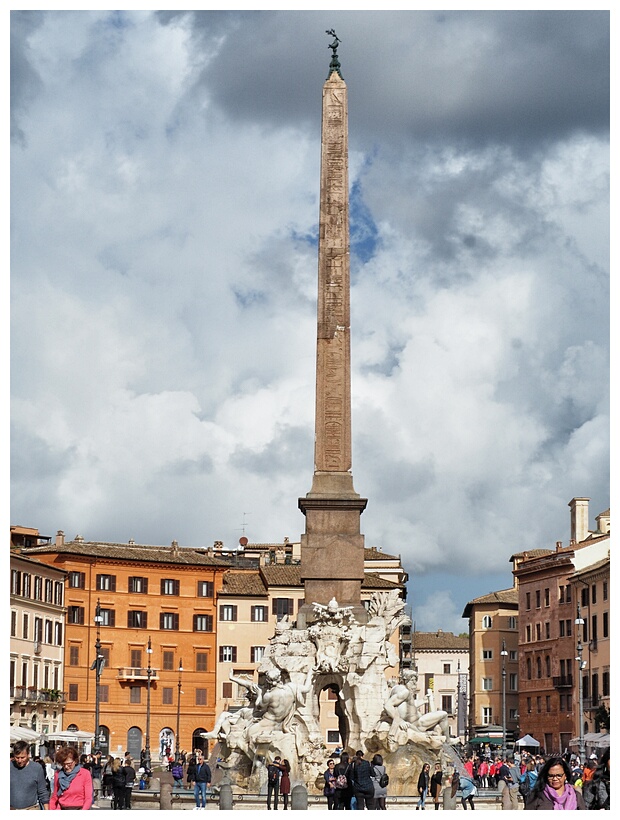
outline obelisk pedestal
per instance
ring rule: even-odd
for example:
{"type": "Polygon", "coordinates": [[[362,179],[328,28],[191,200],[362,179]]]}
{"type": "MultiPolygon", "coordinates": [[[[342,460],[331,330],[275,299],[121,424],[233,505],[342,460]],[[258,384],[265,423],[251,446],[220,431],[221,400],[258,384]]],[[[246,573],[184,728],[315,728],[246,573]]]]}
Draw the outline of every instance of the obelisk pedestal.
{"type": "Polygon", "coordinates": [[[366,622],[366,611],[361,602],[361,586],[364,575],[364,539],[360,531],[360,516],[368,503],[354,491],[351,469],[350,280],[349,216],[348,193],[348,121],[346,85],[336,65],[323,87],[319,245],[315,441],[315,468],[311,491],[298,502],[306,518],[306,532],[301,537],[301,574],[305,589],[305,603],[298,612],[297,627],[303,628],[314,619],[312,606],[314,602],[326,604],[334,597],[341,606],[352,606],[359,622],[366,622]]]}

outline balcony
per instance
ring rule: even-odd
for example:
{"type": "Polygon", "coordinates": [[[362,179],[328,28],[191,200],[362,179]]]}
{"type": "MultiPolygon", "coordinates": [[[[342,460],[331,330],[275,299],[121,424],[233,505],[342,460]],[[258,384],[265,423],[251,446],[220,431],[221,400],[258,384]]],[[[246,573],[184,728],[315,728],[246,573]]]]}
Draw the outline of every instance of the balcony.
{"type": "Polygon", "coordinates": [[[33,702],[56,703],[66,704],[67,700],[66,693],[58,690],[49,688],[37,689],[33,687],[16,686],[11,688],[11,699],[18,700],[33,703],[33,702]]]}
{"type": "MultiPolygon", "coordinates": [[[[121,680],[146,681],[148,680],[147,668],[141,667],[119,667],[118,672],[117,679],[121,680]]],[[[151,668],[150,673],[150,680],[153,681],[158,680],[158,669],[151,668]]]]}
{"type": "Polygon", "coordinates": [[[569,688],[573,688],[573,678],[572,674],[570,675],[553,676],[552,681],[553,685],[556,689],[569,688]]]}
{"type": "Polygon", "coordinates": [[[589,711],[597,709],[601,704],[601,700],[598,695],[594,695],[589,698],[583,698],[583,707],[585,711],[589,711]]]}

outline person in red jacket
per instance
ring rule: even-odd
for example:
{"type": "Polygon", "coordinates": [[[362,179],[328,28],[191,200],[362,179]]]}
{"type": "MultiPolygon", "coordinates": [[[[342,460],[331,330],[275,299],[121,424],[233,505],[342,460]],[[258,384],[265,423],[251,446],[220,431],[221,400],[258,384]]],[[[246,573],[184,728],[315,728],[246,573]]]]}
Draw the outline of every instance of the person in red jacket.
{"type": "Polygon", "coordinates": [[[90,810],[93,800],[93,786],[90,771],[79,764],[79,756],[77,750],[70,746],[64,746],[56,753],[55,760],[62,768],[55,773],[53,789],[49,804],[49,810],[73,809],[90,810]]]}

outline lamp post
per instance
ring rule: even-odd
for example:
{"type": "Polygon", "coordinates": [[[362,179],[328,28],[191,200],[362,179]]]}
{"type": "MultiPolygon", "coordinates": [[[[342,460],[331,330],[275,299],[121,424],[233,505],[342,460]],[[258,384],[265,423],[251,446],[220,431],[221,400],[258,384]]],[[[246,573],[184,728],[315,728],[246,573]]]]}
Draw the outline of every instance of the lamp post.
{"type": "Polygon", "coordinates": [[[581,637],[581,627],[585,625],[585,621],[581,616],[580,604],[578,602],[577,607],[577,617],[574,622],[577,627],[577,654],[576,658],[577,663],[578,685],[579,709],[579,752],[581,764],[583,767],[586,752],[585,747],[583,720],[583,687],[582,670],[587,665],[583,660],[583,647],[581,637]]]}
{"type": "Polygon", "coordinates": [[[502,756],[505,757],[506,753],[506,664],[506,657],[508,653],[505,646],[505,640],[502,640],[502,648],[501,652],[502,662],[502,729],[503,733],[502,740],[502,756]]]}
{"type": "Polygon", "coordinates": [[[100,628],[104,618],[101,614],[100,600],[98,598],[96,606],[94,620],[96,627],[95,656],[91,669],[95,671],[96,675],[95,704],[95,730],[94,734],[95,742],[95,746],[99,745],[100,725],[100,680],[105,661],[101,653],[100,628]]]}
{"type": "Polygon", "coordinates": [[[151,765],[150,738],[150,686],[152,669],[151,666],[151,659],[152,649],[151,638],[149,635],[146,653],[147,651],[147,696],[146,719],[146,737],[145,760],[145,768],[150,771],[151,765]]]}
{"type": "Polygon", "coordinates": [[[177,711],[176,728],[175,760],[175,762],[178,762],[180,758],[180,712],[181,690],[181,673],[183,672],[182,659],[179,659],[179,663],[178,672],[179,672],[178,685],[177,711]]]}

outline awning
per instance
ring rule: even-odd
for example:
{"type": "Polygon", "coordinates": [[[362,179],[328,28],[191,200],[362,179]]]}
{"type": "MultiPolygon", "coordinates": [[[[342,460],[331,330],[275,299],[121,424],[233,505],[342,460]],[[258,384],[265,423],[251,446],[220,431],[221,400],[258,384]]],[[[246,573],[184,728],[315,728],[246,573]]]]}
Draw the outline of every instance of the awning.
{"type": "Polygon", "coordinates": [[[480,737],[474,737],[469,739],[468,743],[475,745],[484,744],[488,744],[501,745],[502,738],[493,738],[486,736],[480,737]]]}
{"type": "Polygon", "coordinates": [[[56,732],[45,735],[47,740],[56,741],[63,741],[67,742],[76,741],[94,741],[94,733],[82,731],[64,731],[62,732],[56,732]]]}
{"type": "Polygon", "coordinates": [[[28,728],[19,726],[10,726],[10,741],[11,743],[19,741],[34,742],[39,740],[41,736],[40,733],[28,728]]]}
{"type": "MultiPolygon", "coordinates": [[[[583,738],[584,746],[595,748],[605,748],[610,746],[610,737],[609,733],[586,733],[583,738]]],[[[569,745],[572,746],[579,746],[580,740],[579,736],[571,739],[569,745]]]]}
{"type": "Polygon", "coordinates": [[[540,743],[530,735],[526,734],[522,739],[517,740],[515,745],[519,746],[528,747],[540,747],[540,743]]]}

